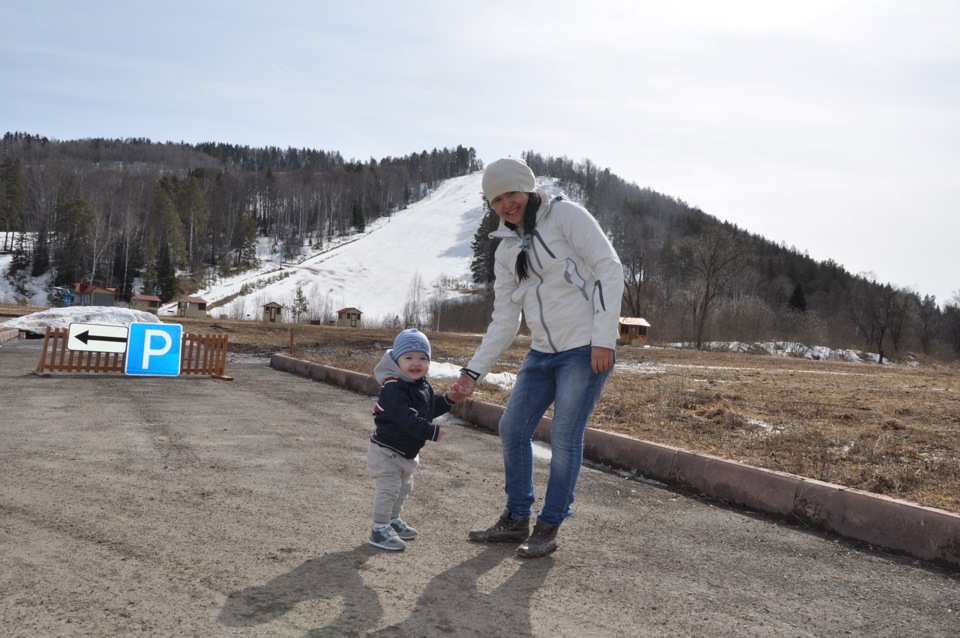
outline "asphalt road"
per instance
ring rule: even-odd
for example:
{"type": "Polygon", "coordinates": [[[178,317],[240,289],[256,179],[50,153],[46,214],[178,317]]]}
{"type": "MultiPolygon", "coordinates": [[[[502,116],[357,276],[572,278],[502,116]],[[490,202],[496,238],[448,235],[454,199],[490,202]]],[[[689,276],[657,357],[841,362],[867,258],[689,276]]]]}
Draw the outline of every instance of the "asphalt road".
{"type": "MultiPolygon", "coordinates": [[[[956,573],[753,514],[596,469],[583,471],[574,516],[561,527],[558,552],[541,560],[515,558],[512,545],[476,545],[465,540],[468,528],[495,520],[503,504],[501,463],[497,437],[451,418],[444,441],[427,445],[404,518],[422,533],[402,554],[387,553],[367,545],[373,485],[364,468],[372,398],[274,370],[262,360],[227,365],[233,382],[193,377],[168,378],[65,374],[42,378],[31,374],[39,359],[38,340],[0,345],[0,635],[13,637],[96,636],[297,636],[436,636],[841,637],[960,637],[960,579],[956,573]]],[[[537,462],[537,490],[544,488],[546,461],[537,462]]]]}

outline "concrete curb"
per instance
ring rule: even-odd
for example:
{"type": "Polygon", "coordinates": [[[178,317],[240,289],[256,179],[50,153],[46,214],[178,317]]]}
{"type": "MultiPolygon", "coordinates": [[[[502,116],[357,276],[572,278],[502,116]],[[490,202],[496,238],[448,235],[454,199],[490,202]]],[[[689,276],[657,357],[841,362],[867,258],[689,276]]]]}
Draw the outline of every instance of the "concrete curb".
{"type": "MultiPolygon", "coordinates": [[[[585,459],[636,473],[645,477],[695,490],[705,495],[748,509],[783,518],[797,519],[815,528],[960,570],[960,516],[944,511],[798,476],[767,470],[720,458],[588,428],[585,434],[585,459]]],[[[276,354],[271,357],[271,367],[371,395],[378,394],[379,386],[373,377],[276,354]]],[[[455,407],[453,413],[462,419],[497,432],[504,407],[471,400],[455,407]]],[[[549,441],[551,419],[545,418],[537,429],[535,439],[549,441]]]]}
{"type": "Polygon", "coordinates": [[[13,328],[4,328],[0,330],[0,344],[15,340],[19,338],[20,330],[13,328]]]}

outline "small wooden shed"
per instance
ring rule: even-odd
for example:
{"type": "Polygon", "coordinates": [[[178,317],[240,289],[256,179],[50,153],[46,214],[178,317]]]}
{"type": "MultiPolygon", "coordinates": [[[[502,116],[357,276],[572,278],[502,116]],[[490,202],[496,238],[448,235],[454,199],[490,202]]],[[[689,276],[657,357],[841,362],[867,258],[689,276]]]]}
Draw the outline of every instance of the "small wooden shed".
{"type": "Polygon", "coordinates": [[[195,296],[188,296],[177,301],[177,316],[191,318],[203,318],[207,317],[207,303],[203,298],[195,296]]]}
{"type": "Polygon", "coordinates": [[[343,327],[360,327],[361,323],[361,317],[362,313],[359,309],[350,307],[337,310],[337,320],[336,325],[343,327]]]}
{"type": "Polygon", "coordinates": [[[116,290],[110,289],[95,285],[91,285],[80,283],[76,283],[74,292],[73,305],[82,306],[114,306],[116,302],[116,290]]]}
{"type": "Polygon", "coordinates": [[[270,302],[262,306],[263,310],[262,320],[268,322],[278,322],[281,318],[281,313],[283,309],[282,305],[275,302],[270,302]]]}
{"type": "Polygon", "coordinates": [[[648,330],[651,326],[645,319],[632,317],[621,317],[618,326],[620,336],[619,341],[621,344],[635,346],[645,346],[648,342],[648,330]]]}
{"type": "Polygon", "coordinates": [[[135,294],[131,297],[130,304],[130,308],[136,310],[148,312],[157,315],[161,302],[160,298],[154,295],[135,294]]]}

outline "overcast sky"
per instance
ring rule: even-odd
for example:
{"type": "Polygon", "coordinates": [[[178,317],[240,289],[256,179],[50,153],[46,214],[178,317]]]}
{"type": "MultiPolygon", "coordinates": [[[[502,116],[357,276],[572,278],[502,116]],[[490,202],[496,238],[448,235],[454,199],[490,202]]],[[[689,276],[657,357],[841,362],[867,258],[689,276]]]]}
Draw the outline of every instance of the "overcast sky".
{"type": "Polygon", "coordinates": [[[877,280],[947,300],[960,290],[960,5],[956,0],[807,0],[802,3],[741,0],[588,0],[485,0],[469,3],[441,0],[323,2],[315,0],[151,2],[43,0],[0,5],[0,130],[28,132],[58,139],[147,137],[154,141],[217,142],[339,151],[347,159],[369,160],[461,144],[475,149],[483,162],[529,150],[591,162],[637,184],[677,198],[712,215],[821,260],[833,259],[854,274],[873,273],[877,280]]]}

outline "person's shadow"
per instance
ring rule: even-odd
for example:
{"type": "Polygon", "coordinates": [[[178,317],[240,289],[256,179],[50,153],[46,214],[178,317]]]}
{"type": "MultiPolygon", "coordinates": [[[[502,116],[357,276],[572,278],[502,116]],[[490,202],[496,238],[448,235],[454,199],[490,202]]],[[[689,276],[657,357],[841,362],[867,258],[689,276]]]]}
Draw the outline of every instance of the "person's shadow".
{"type": "Polygon", "coordinates": [[[261,586],[251,587],[229,594],[219,616],[220,623],[232,627],[248,627],[271,622],[285,615],[301,602],[320,599],[342,600],[341,613],[323,628],[312,630],[305,636],[344,635],[337,629],[350,627],[350,635],[361,635],[379,623],[383,613],[377,593],[363,582],[361,573],[367,560],[379,551],[365,544],[353,550],[334,553],[310,560],[261,586]]]}
{"type": "Polygon", "coordinates": [[[308,631],[303,638],[320,638],[327,636],[421,637],[459,635],[519,637],[531,635],[530,599],[543,583],[554,563],[551,557],[528,561],[514,558],[512,546],[489,545],[474,557],[434,577],[423,592],[409,616],[398,624],[367,634],[382,619],[383,609],[377,592],[364,583],[360,573],[366,561],[379,551],[365,545],[354,550],[336,553],[313,559],[261,586],[247,588],[230,594],[219,615],[219,622],[229,627],[249,627],[274,621],[288,613],[299,603],[310,600],[342,599],[342,612],[325,625],[308,631]],[[506,560],[515,561],[516,571],[489,592],[481,591],[480,578],[506,560]]]}
{"type": "Polygon", "coordinates": [[[402,638],[440,636],[481,636],[485,638],[504,637],[514,638],[531,635],[530,602],[533,595],[542,585],[554,562],[552,557],[530,560],[515,558],[513,545],[488,545],[476,556],[436,576],[427,586],[409,617],[402,622],[370,634],[379,638],[402,638]],[[480,578],[506,560],[511,561],[516,568],[512,574],[489,592],[481,591],[480,578]]]}

